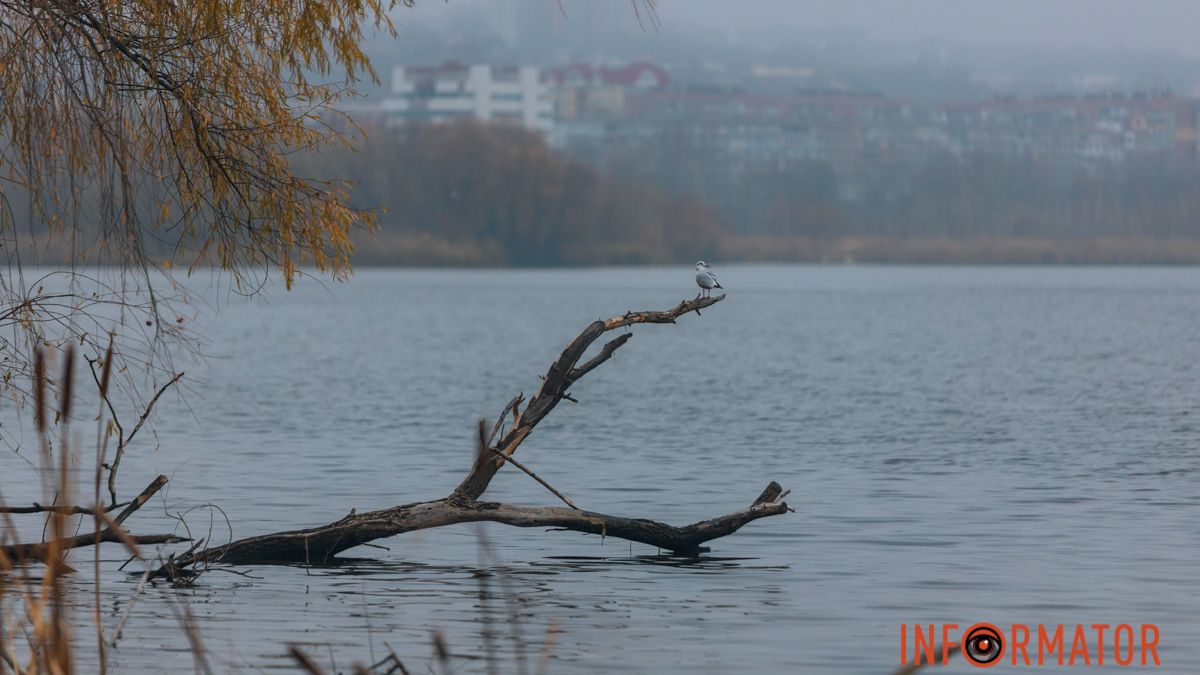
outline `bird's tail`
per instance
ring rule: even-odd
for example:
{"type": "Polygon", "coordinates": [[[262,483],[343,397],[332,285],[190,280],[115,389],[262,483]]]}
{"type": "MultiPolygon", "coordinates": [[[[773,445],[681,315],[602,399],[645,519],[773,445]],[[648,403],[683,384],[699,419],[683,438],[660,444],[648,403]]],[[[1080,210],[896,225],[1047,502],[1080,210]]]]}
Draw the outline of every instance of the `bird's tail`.
{"type": "Polygon", "coordinates": [[[716,282],[715,288],[721,289],[724,290],[723,286],[718,282],[716,282]]]}

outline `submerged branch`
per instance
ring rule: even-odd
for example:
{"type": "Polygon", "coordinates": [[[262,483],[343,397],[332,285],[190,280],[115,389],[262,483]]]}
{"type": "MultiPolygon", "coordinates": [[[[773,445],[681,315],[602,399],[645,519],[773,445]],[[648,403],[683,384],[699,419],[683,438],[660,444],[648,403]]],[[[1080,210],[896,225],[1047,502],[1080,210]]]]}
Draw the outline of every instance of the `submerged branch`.
{"type": "MultiPolygon", "coordinates": [[[[288,562],[311,564],[327,564],[340,552],[374,540],[414,531],[470,522],[493,522],[519,527],[557,528],[638,542],[681,554],[695,554],[707,550],[701,544],[733,533],[751,521],[788,512],[786,503],[773,499],[755,502],[745,509],[685,526],[674,526],[650,519],[625,517],[561,507],[540,507],[476,501],[464,502],[441,499],[348,516],[325,526],[252,537],[175,559],[174,566],[183,567],[203,562],[235,564],[288,562]]],[[[764,493],[781,494],[779,484],[772,482],[764,493]]],[[[153,576],[168,576],[170,572],[163,566],[153,576]]]]}
{"type": "Polygon", "coordinates": [[[44,542],[11,544],[0,546],[0,557],[20,563],[31,560],[45,560],[47,556],[74,548],[93,545],[103,542],[122,543],[128,546],[132,544],[162,544],[183,542],[189,540],[172,534],[134,535],[122,528],[124,521],[142,506],[168,482],[167,476],[160,475],[117,515],[110,518],[104,510],[94,510],[92,514],[105,523],[106,527],[98,532],[89,533],[55,539],[44,542]]]}
{"type": "Polygon", "coordinates": [[[7,514],[19,514],[52,513],[67,515],[94,515],[111,512],[128,504],[124,502],[103,508],[97,508],[77,506],[55,505],[47,506],[34,502],[30,507],[0,507],[0,513],[7,514]]]}

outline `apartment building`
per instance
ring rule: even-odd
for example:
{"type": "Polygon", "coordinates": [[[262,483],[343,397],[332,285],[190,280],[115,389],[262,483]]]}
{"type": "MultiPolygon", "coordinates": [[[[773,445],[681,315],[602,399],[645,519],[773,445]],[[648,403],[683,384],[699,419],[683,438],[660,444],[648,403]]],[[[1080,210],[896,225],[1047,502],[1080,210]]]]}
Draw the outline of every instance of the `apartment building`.
{"type": "Polygon", "coordinates": [[[553,102],[537,68],[529,66],[466,65],[458,63],[448,63],[434,67],[397,67],[392,71],[391,94],[381,103],[381,110],[392,125],[409,122],[442,122],[465,118],[498,123],[510,123],[548,133],[554,126],[553,102]]]}

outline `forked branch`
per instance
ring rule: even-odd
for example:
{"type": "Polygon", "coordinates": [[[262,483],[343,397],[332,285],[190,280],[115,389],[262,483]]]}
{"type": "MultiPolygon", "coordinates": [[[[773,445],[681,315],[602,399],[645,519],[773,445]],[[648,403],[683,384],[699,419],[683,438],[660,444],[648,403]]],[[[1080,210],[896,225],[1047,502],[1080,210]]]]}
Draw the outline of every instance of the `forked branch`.
{"type": "Polygon", "coordinates": [[[96,533],[89,533],[42,542],[9,544],[0,546],[0,560],[8,560],[20,563],[30,560],[44,560],[48,554],[61,552],[69,549],[97,544],[103,542],[122,543],[136,550],[136,544],[162,544],[183,542],[188,539],[171,534],[141,535],[132,535],[122,527],[125,520],[140,508],[168,482],[167,476],[160,475],[153,481],[131,502],[114,517],[110,517],[103,509],[93,509],[90,514],[101,520],[105,527],[96,533]]]}
{"type": "Polygon", "coordinates": [[[506,463],[517,464],[512,457],[520,445],[568,392],[568,388],[606,361],[632,337],[628,333],[606,342],[595,356],[580,364],[589,347],[608,331],[643,323],[675,323],[680,317],[722,301],[724,296],[688,300],[667,311],[632,312],[591,323],[571,341],[550,366],[538,391],[522,409],[523,396],[514,397],[504,408],[489,433],[482,420],[478,431],[479,450],[467,477],[448,497],[364,513],[354,513],[325,526],[252,537],[175,558],[156,572],[154,576],[174,577],[196,564],[219,562],[234,564],[294,562],[326,564],[342,551],[382,538],[413,531],[460,523],[486,521],[521,527],[556,528],[631,540],[681,554],[694,554],[706,551],[705,542],[733,533],[751,521],[789,511],[782,487],[773,481],[745,510],[679,527],[647,519],[635,519],[582,510],[524,465],[521,469],[568,504],[570,508],[521,506],[479,501],[498,470],[506,463]],[[512,419],[503,435],[504,423],[511,413],[512,419]]]}
{"type": "Polygon", "coordinates": [[[451,495],[451,499],[476,500],[485,492],[492,479],[508,457],[512,456],[538,423],[567,395],[567,389],[608,359],[632,337],[632,333],[626,333],[606,343],[597,355],[580,366],[579,362],[590,346],[606,332],[640,323],[675,323],[677,319],[689,313],[712,305],[724,299],[725,295],[684,301],[670,310],[633,312],[603,320],[594,321],[569,343],[545,374],[539,391],[530,399],[522,413],[513,407],[516,417],[508,430],[494,447],[499,453],[478,453],[475,463],[468,475],[451,495]]]}
{"type": "Polygon", "coordinates": [[[158,389],[144,409],[133,428],[127,435],[117,415],[114,407],[108,395],[108,386],[112,366],[113,348],[111,342],[102,364],[96,359],[87,359],[93,379],[98,388],[101,399],[109,411],[113,424],[117,431],[117,445],[113,461],[103,467],[108,470],[107,485],[111,501],[109,510],[117,507],[116,481],[119,468],[126,449],[151,415],[155,405],[168,388],[180,381],[185,373],[179,372],[158,389]],[[98,364],[103,366],[104,372],[102,377],[95,372],[98,364]]]}

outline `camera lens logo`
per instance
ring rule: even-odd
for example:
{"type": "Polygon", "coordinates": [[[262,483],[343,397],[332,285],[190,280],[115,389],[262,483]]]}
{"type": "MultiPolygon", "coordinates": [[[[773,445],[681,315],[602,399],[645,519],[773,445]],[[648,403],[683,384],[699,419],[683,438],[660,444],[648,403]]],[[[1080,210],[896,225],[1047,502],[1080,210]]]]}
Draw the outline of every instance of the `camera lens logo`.
{"type": "Polygon", "coordinates": [[[986,623],[979,623],[971,626],[964,634],[962,653],[966,660],[973,665],[980,667],[990,667],[999,662],[1004,652],[1004,643],[1001,633],[994,625],[986,623]]]}

